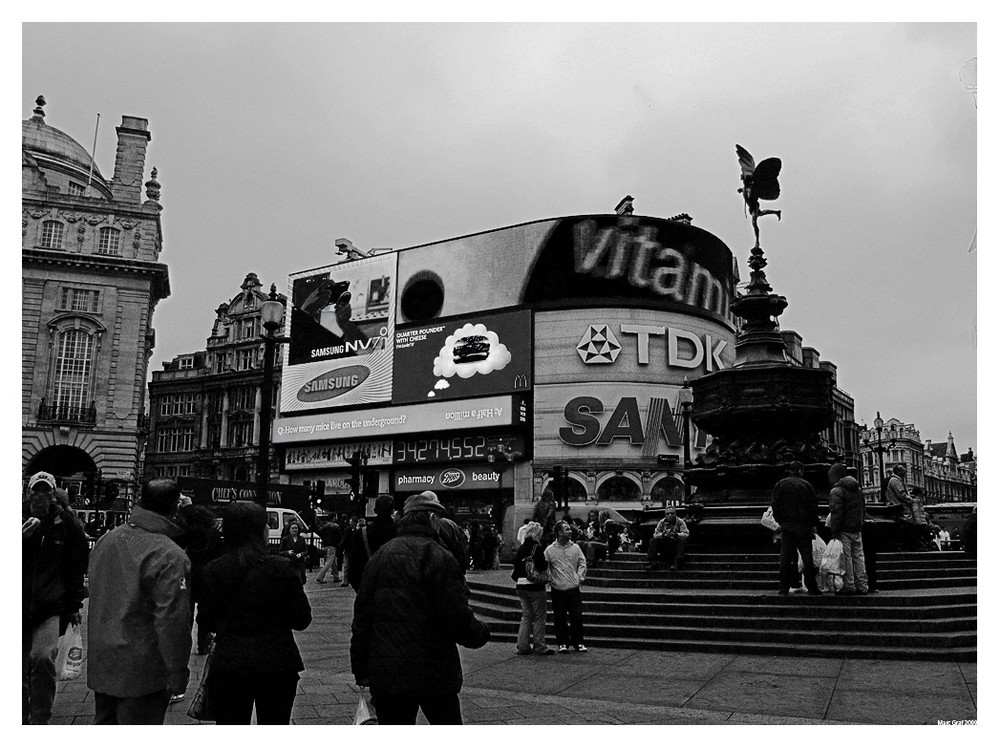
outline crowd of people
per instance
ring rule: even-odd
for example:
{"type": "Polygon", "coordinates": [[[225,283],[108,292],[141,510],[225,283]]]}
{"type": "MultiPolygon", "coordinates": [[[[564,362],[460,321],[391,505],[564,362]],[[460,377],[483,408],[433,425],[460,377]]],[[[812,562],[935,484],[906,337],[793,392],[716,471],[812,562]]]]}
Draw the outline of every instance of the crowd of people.
{"type": "MultiPolygon", "coordinates": [[[[219,519],[205,506],[189,504],[171,478],[148,481],[128,520],[102,535],[94,545],[51,473],[32,475],[23,509],[22,672],[23,724],[49,724],[56,695],[56,657],[60,638],[70,625],[79,625],[87,596],[87,684],[94,694],[94,724],[163,724],[169,704],[189,696],[189,662],[194,640],[198,653],[209,655],[198,693],[200,705],[211,704],[211,720],[219,724],[249,724],[255,711],[257,724],[289,724],[303,661],[292,632],[308,628],[313,614],[304,588],[310,552],[297,521],[288,524],[276,552],[268,548],[267,510],[253,502],[231,502],[219,519]]],[[[318,529],[328,554],[317,582],[330,572],[357,591],[351,637],[351,667],[359,686],[368,687],[381,724],[413,724],[419,708],[432,723],[460,723],[461,668],[457,646],[482,647],[489,639],[489,629],[470,610],[464,575],[473,562],[467,537],[431,491],[409,497],[400,511],[394,511],[392,497],[379,496],[372,521],[333,517],[318,529]]],[[[480,527],[480,548],[490,548],[480,527]]]]}
{"type": "MultiPolygon", "coordinates": [[[[151,479],[127,520],[102,535],[92,549],[84,527],[51,473],[38,472],[29,479],[22,526],[23,552],[23,723],[48,724],[56,694],[56,650],[69,625],[79,625],[88,593],[87,684],[94,693],[94,724],[162,724],[169,704],[188,695],[191,647],[211,658],[201,687],[210,695],[217,724],[248,724],[255,710],[258,724],[289,724],[303,661],[292,632],[308,628],[313,614],[304,588],[311,550],[297,521],[289,523],[277,549],[268,549],[267,511],[253,502],[232,502],[219,520],[209,508],[184,501],[173,479],[151,479]]],[[[483,647],[491,633],[470,609],[466,572],[498,568],[503,539],[490,520],[456,523],[432,491],[409,496],[400,510],[385,494],[374,502],[374,519],[330,517],[317,528],[326,556],[315,582],[324,584],[328,576],[356,591],[350,646],[351,668],[358,685],[368,689],[380,724],[414,724],[419,709],[431,723],[460,724],[462,671],[457,647],[483,647]]],[[[630,529],[603,510],[591,510],[586,519],[558,515],[551,491],[544,491],[517,534],[512,575],[522,610],[515,652],[522,656],[586,650],[582,591],[589,568],[636,546],[630,529]],[[545,643],[546,609],[551,599],[556,648],[545,643]]],[[[821,594],[811,548],[821,520],[815,489],[802,477],[803,466],[795,461],[773,490],[772,513],[780,529],[779,594],[786,595],[803,581],[810,594],[821,594]]],[[[876,548],[867,535],[865,504],[857,478],[840,462],[829,468],[829,531],[842,544],[843,584],[837,595],[864,595],[878,590],[876,548]]],[[[691,530],[672,508],[667,510],[647,543],[648,568],[679,569],[691,530]]],[[[928,522],[919,495],[906,489],[904,471],[895,470],[886,495],[903,520],[933,536],[940,530],[928,522]]]]}

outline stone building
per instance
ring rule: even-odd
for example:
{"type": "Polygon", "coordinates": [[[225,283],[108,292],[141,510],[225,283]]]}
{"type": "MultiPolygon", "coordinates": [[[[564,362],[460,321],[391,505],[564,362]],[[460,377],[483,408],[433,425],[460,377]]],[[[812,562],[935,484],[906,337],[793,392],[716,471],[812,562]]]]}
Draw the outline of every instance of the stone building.
{"type": "MultiPolygon", "coordinates": [[[[150,438],[146,451],[144,477],[208,478],[243,482],[254,481],[261,420],[261,386],[264,350],[260,308],[267,297],[256,274],[249,272],[235,296],[220,305],[205,350],[183,354],[164,364],[162,370],[153,372],[149,390],[150,412],[150,438]]],[[[277,345],[272,406],[278,399],[281,370],[281,348],[277,345]]],[[[277,472],[272,450],[272,477],[277,472]]],[[[286,298],[279,294],[277,299],[284,304],[286,298]]]]}
{"type": "Polygon", "coordinates": [[[919,486],[926,494],[926,503],[965,501],[976,501],[977,464],[971,446],[966,454],[958,456],[951,432],[944,443],[921,439],[920,431],[911,423],[906,423],[896,418],[885,419],[881,434],[882,462],[880,468],[878,435],[874,428],[864,431],[862,438],[862,484],[867,502],[880,501],[880,469],[884,470],[884,476],[889,476],[893,466],[901,464],[907,468],[906,483],[911,489],[919,486]]]}
{"type": "Polygon", "coordinates": [[[124,116],[117,130],[117,150],[113,176],[107,180],[85,148],[65,133],[45,123],[44,97],[38,97],[32,118],[22,122],[22,480],[39,469],[54,473],[73,499],[82,502],[98,493],[110,503],[117,500],[121,509],[134,493],[145,436],[144,392],[148,360],[154,344],[152,317],[156,304],[170,294],[167,266],[159,262],[163,243],[159,184],[155,167],[144,184],[147,145],[151,139],[146,118],[124,116]]]}
{"type": "Polygon", "coordinates": [[[831,425],[820,435],[823,443],[842,456],[845,465],[860,469],[861,463],[859,440],[859,429],[854,417],[854,398],[837,386],[837,366],[830,361],[820,360],[819,352],[815,348],[802,346],[802,337],[794,330],[782,330],[781,334],[785,344],[786,355],[793,364],[810,368],[826,369],[832,373],[834,386],[833,393],[834,419],[831,425]]]}

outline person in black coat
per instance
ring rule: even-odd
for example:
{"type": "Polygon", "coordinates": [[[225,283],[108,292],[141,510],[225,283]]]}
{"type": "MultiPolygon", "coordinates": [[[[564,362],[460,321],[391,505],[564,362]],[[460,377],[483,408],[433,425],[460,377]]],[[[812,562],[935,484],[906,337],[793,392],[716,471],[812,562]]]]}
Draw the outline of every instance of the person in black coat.
{"type": "Polygon", "coordinates": [[[511,578],[515,581],[517,593],[522,605],[522,616],[518,632],[516,651],[518,655],[552,655],[556,652],[545,644],[546,605],[547,607],[546,583],[529,580],[526,576],[526,561],[530,556],[537,572],[546,572],[548,566],[541,543],[542,527],[538,522],[530,522],[523,542],[515,556],[511,578]]]}
{"type": "Polygon", "coordinates": [[[383,545],[395,536],[396,528],[392,518],[393,502],[391,497],[383,494],[377,498],[374,505],[375,517],[372,522],[357,529],[351,537],[347,553],[347,568],[345,572],[346,580],[356,593],[360,585],[364,569],[371,556],[383,545]]]}
{"type": "Polygon", "coordinates": [[[789,588],[798,586],[799,574],[797,566],[798,556],[802,557],[806,584],[810,594],[817,595],[822,594],[818,587],[812,556],[812,542],[818,523],[818,509],[815,488],[802,477],[804,467],[801,462],[793,461],[788,466],[789,476],[777,482],[773,490],[772,507],[774,520],[781,526],[781,547],[779,563],[779,595],[788,596],[789,588]]]}
{"type": "Polygon", "coordinates": [[[288,534],[281,539],[278,553],[290,560],[293,568],[298,575],[303,586],[306,580],[305,567],[308,556],[308,545],[301,536],[301,529],[296,521],[288,524],[288,534]]]}
{"type": "Polygon", "coordinates": [[[457,561],[437,540],[437,524],[446,511],[432,491],[408,497],[394,538],[380,548],[367,564],[355,602],[350,652],[352,671],[359,686],[370,686],[379,724],[415,724],[418,708],[431,724],[462,724],[459,694],[462,685],[462,669],[457,646],[480,648],[490,639],[489,629],[476,618],[468,603],[469,593],[457,561]]]}
{"type": "Polygon", "coordinates": [[[216,635],[208,679],[208,689],[218,724],[250,724],[252,711],[256,705],[257,724],[289,724],[299,676],[304,667],[292,630],[304,630],[311,622],[311,609],[298,573],[287,558],[269,555],[266,543],[268,528],[265,508],[253,503],[235,503],[224,519],[223,529],[226,553],[205,567],[206,615],[216,635]]]}

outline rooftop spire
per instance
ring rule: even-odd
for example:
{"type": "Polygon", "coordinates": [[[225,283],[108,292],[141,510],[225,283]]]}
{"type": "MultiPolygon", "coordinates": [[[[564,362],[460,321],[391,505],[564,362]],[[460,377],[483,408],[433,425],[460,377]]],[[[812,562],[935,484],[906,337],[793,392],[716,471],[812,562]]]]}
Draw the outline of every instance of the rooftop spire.
{"type": "Polygon", "coordinates": [[[43,95],[39,95],[35,101],[36,107],[33,111],[33,115],[32,119],[36,119],[44,122],[45,113],[43,107],[47,104],[43,95]]]}

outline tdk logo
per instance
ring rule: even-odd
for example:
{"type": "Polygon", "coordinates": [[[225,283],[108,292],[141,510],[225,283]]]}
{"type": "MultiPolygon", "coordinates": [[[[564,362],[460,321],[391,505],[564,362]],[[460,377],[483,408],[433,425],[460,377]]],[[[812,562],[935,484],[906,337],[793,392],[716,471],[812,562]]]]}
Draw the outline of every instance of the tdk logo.
{"type": "MultiPolygon", "coordinates": [[[[721,357],[728,346],[728,341],[715,339],[709,334],[698,335],[686,330],[661,326],[623,323],[619,325],[619,333],[623,336],[635,336],[635,348],[636,362],[642,366],[650,364],[650,337],[665,337],[665,356],[667,366],[685,369],[696,369],[703,366],[707,373],[728,367],[721,357]]],[[[624,348],[608,324],[590,324],[575,348],[584,365],[615,364],[624,348]]]]}
{"type": "Polygon", "coordinates": [[[589,325],[587,329],[577,346],[577,351],[584,364],[609,364],[614,363],[621,351],[621,345],[612,332],[609,326],[605,325],[589,325]]]}

